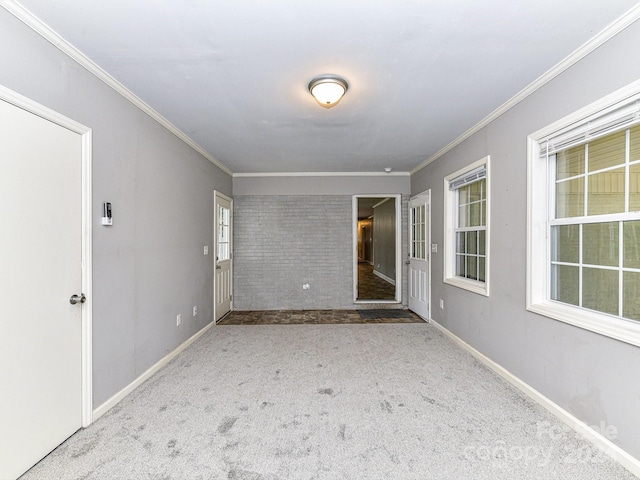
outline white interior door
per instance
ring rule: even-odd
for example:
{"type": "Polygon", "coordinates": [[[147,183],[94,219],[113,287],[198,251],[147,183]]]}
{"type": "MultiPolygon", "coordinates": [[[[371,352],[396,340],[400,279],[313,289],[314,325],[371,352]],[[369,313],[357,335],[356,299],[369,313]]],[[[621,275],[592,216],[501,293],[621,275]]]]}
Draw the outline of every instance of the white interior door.
{"type": "Polygon", "coordinates": [[[410,309],[426,320],[430,319],[430,201],[430,196],[428,192],[410,200],[409,207],[409,289],[408,301],[410,309]]]}
{"type": "Polygon", "coordinates": [[[214,316],[216,322],[230,311],[232,306],[232,199],[217,192],[215,194],[215,217],[214,219],[215,231],[214,237],[215,241],[214,250],[215,254],[214,287],[214,316]]]}
{"type": "Polygon", "coordinates": [[[0,342],[0,479],[15,479],[32,466],[82,426],[82,315],[83,303],[70,304],[71,294],[80,295],[82,286],[82,136],[0,99],[0,321],[2,325],[0,342]]]}

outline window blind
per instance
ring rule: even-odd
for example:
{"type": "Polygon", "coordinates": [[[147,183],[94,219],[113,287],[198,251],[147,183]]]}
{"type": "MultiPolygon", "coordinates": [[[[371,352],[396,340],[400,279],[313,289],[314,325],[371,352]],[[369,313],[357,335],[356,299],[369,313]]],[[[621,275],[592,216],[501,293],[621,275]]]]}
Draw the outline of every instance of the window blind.
{"type": "Polygon", "coordinates": [[[486,164],[468,172],[454,179],[449,182],[449,190],[453,191],[475,182],[482,179],[486,177],[486,164]]]}
{"type": "Polygon", "coordinates": [[[593,140],[640,123],[640,95],[636,95],[609,108],[590,116],[585,119],[540,140],[540,157],[546,157],[561,151],[593,140]]]}

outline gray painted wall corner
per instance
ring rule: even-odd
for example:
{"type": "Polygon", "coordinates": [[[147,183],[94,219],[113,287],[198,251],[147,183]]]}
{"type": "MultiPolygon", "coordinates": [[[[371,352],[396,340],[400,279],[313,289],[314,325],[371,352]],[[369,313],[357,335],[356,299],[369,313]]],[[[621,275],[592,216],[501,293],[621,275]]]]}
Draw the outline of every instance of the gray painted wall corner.
{"type": "Polygon", "coordinates": [[[640,41],[640,24],[636,22],[497,119],[428,166],[411,176],[411,194],[417,194],[430,188],[432,192],[432,242],[439,245],[438,253],[432,256],[432,318],[456,335],[589,425],[614,427],[617,431],[613,442],[640,460],[640,415],[640,383],[630,380],[640,377],[640,348],[525,311],[526,249],[527,135],[640,78],[640,64],[628,61],[628,55],[640,41]],[[481,158],[491,155],[491,296],[485,297],[443,283],[443,243],[444,207],[443,177],[481,158]],[[439,298],[444,300],[444,311],[438,307],[439,298]]]}
{"type": "Polygon", "coordinates": [[[203,256],[203,245],[213,245],[213,189],[231,195],[232,179],[175,136],[5,10],[0,8],[0,65],[0,84],[91,128],[93,132],[93,291],[93,385],[94,407],[99,406],[212,320],[212,256],[203,256]],[[114,223],[111,228],[100,225],[101,205],[106,201],[112,202],[114,223]],[[176,327],[177,313],[183,313],[183,326],[176,327]],[[191,314],[192,305],[198,305],[199,315],[194,318],[191,314]]]}

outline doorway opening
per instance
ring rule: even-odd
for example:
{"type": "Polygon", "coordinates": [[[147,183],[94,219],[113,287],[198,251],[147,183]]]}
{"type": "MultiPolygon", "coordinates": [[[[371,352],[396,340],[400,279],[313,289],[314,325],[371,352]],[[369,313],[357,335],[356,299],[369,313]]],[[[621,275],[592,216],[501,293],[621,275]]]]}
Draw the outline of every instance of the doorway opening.
{"type": "Polygon", "coordinates": [[[353,200],[354,260],[353,272],[354,284],[354,303],[397,303],[401,301],[401,195],[380,195],[354,195],[353,200]]]}

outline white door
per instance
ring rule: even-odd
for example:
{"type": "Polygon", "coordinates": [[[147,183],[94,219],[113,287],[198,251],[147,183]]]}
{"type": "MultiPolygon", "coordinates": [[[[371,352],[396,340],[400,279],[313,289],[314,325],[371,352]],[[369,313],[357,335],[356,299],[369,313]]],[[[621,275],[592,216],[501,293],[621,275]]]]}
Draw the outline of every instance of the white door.
{"type": "Polygon", "coordinates": [[[409,203],[409,291],[409,308],[427,321],[430,317],[430,251],[430,196],[428,192],[412,199],[409,203]]]}
{"type": "Polygon", "coordinates": [[[215,241],[214,250],[215,255],[214,286],[214,316],[216,322],[231,310],[232,302],[232,200],[220,193],[215,192],[215,215],[214,222],[215,228],[214,237],[215,241]]]}
{"type": "Polygon", "coordinates": [[[82,136],[43,118],[0,100],[0,320],[2,327],[0,341],[0,479],[15,479],[32,466],[82,426],[82,315],[83,303],[70,304],[70,295],[81,295],[82,277],[82,136]]]}

